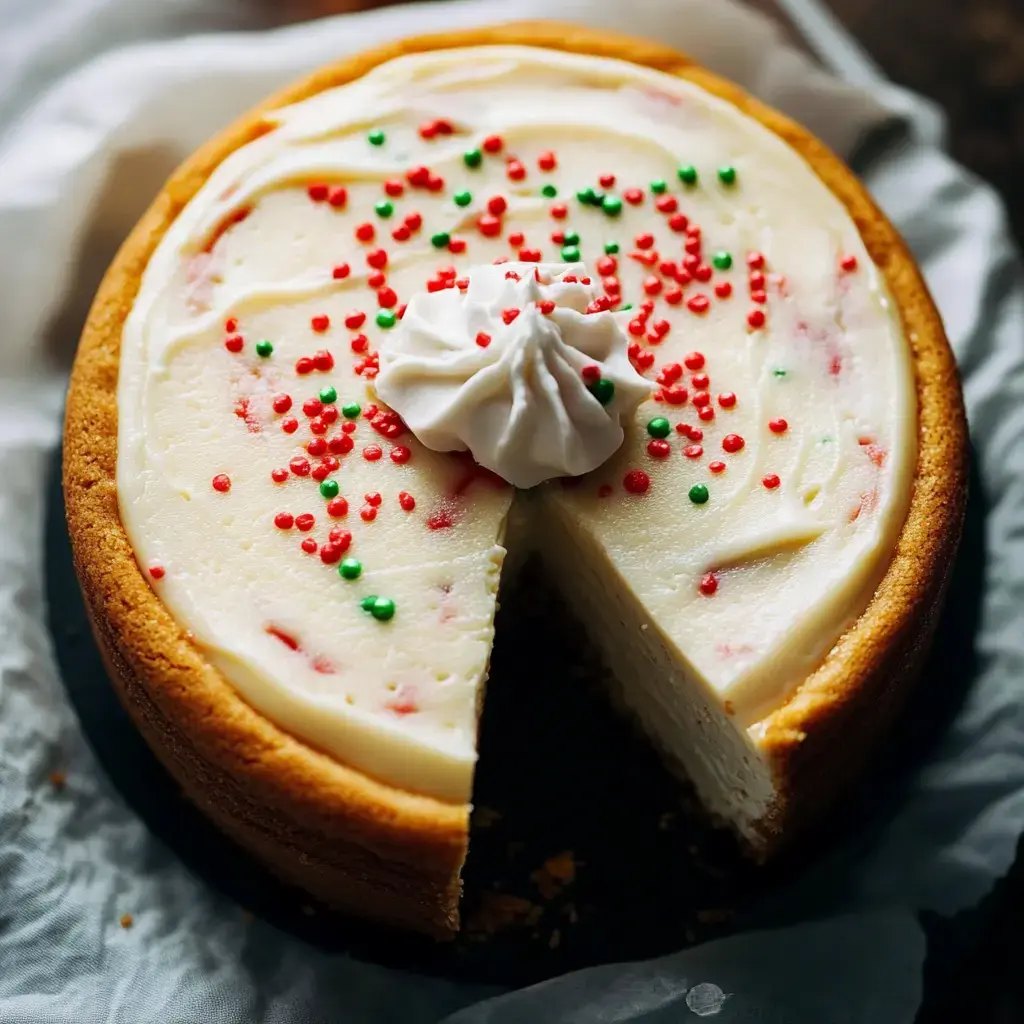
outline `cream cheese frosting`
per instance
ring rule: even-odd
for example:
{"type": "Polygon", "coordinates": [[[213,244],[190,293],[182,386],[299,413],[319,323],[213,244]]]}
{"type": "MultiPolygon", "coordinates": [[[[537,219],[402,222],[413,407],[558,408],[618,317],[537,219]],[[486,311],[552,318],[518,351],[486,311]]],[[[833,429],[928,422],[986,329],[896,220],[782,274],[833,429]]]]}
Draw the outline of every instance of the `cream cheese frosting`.
{"type": "Polygon", "coordinates": [[[544,264],[513,262],[468,269],[466,289],[440,289],[413,295],[399,324],[381,342],[377,394],[398,413],[420,441],[435,451],[470,451],[475,461],[518,488],[529,488],[554,477],[582,475],[599,467],[621,446],[624,436],[622,424],[654,390],[630,363],[624,321],[628,313],[614,314],[604,307],[596,285],[582,264],[544,264]]]}
{"type": "MultiPolygon", "coordinates": [[[[467,289],[469,269],[496,262],[583,264],[605,301],[593,314],[624,324],[628,359],[654,390],[624,421],[624,440],[606,462],[567,483],[555,481],[516,499],[546,549],[568,536],[587,555],[588,615],[607,606],[596,586],[631,604],[649,642],[694,692],[725,710],[754,757],[760,720],[788,696],[862,610],[892,554],[909,500],[915,456],[916,404],[907,343],[882,279],[846,210],[796,154],[763,126],[689,82],[616,61],[517,46],[408,55],[272,116],[271,130],[225,159],[178,217],[151,258],[121,340],[117,485],[121,517],[138,558],[165,605],[248,702],[289,731],[379,779],[453,803],[469,799],[478,702],[488,663],[506,519],[515,491],[468,457],[432,451],[375,392],[384,339],[431,294],[467,289]]],[[[638,637],[618,637],[624,618],[591,623],[605,644],[632,649],[638,637]]],[[[674,703],[662,693],[666,723],[693,703],[693,693],[674,703]]],[[[471,415],[456,434],[471,449],[480,439],[471,415]]],[[[553,580],[575,595],[570,563],[553,580]]]]}

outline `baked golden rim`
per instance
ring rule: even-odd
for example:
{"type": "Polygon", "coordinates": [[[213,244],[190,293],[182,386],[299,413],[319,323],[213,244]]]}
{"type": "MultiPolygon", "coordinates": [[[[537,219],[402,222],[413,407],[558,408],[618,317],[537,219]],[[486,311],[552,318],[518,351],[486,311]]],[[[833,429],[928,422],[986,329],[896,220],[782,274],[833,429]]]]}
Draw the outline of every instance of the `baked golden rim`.
{"type": "Polygon", "coordinates": [[[334,760],[286,733],[251,708],[208,662],[155,595],[138,565],[118,515],[115,473],[118,424],[116,398],[121,332],[149,258],[172,222],[223,158],[268,130],[264,113],[353,80],[403,53],[494,44],[517,44],[621,59],[688,79],[755,118],[793,147],[847,207],[901,312],[913,357],[919,408],[919,449],[913,496],[892,562],[864,613],[786,704],[765,719],[762,747],[772,763],[780,796],[763,827],[766,849],[816,813],[860,766],[909,693],[935,623],[958,542],[966,500],[967,432],[956,367],[936,309],[907,246],[846,165],[806,130],[675,51],[654,43],[568,24],[541,21],[426,35],[390,43],[323,69],[273,96],[205,144],[175,172],[120,249],[93,302],[71,376],[64,433],[64,491],[75,564],[96,636],[120,696],[153,749],[187,792],[223,829],[286,878],[342,909],[441,936],[458,927],[459,872],[467,847],[468,809],[394,789],[334,760]]]}

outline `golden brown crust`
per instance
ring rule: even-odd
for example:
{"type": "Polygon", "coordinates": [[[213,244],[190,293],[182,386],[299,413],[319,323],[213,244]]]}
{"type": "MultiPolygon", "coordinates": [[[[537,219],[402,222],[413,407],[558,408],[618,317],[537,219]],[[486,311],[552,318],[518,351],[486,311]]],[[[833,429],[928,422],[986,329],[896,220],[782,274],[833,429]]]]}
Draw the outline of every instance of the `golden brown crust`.
{"type": "Polygon", "coordinates": [[[766,830],[767,841],[809,816],[856,767],[901,705],[931,633],[959,534],[965,499],[966,428],[954,363],[933,304],[905,245],[848,169],[810,134],[677,53],[656,44],[570,25],[537,22],[402,39],[322,70],[273,97],[204,146],[177,170],[120,250],[93,303],[71,379],[64,436],[64,488],[75,561],[97,637],[118,691],[147,740],[187,792],[222,828],[282,875],[344,910],[441,936],[457,927],[458,877],[467,842],[467,810],[388,787],[304,745],[252,710],[206,661],[153,593],[138,566],[119,519],[115,486],[117,427],[116,393],[121,331],[149,257],[179,212],[228,153],[266,131],[263,113],[349,81],[401,53],[490,44],[522,44],[620,58],[690,79],[755,117],[789,142],[848,207],[902,311],[914,354],[921,425],[917,485],[895,558],[869,608],[797,694],[766,722],[765,746],[777,771],[782,797],[766,830]]]}

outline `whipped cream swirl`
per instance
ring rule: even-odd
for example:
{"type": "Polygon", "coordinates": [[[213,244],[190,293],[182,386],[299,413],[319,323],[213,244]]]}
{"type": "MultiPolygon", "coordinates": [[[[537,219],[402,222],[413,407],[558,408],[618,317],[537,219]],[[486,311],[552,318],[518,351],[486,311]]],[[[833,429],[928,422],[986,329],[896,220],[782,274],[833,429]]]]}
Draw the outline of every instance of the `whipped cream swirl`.
{"type": "Polygon", "coordinates": [[[652,387],[631,365],[621,316],[602,309],[598,294],[583,264],[507,263],[470,268],[465,293],[455,287],[414,295],[399,326],[381,348],[376,393],[402,417],[423,445],[438,451],[469,450],[477,462],[519,488],[529,488],[553,477],[582,475],[600,466],[621,447],[624,436],[622,424],[651,393],[652,387]]]}

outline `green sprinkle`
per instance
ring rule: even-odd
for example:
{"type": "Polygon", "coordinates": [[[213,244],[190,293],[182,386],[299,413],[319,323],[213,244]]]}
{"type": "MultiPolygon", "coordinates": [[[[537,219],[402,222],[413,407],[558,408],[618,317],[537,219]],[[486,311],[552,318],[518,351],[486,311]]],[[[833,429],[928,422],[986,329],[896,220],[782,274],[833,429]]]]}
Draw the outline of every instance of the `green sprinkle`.
{"type": "Polygon", "coordinates": [[[569,262],[576,262],[580,260],[580,249],[574,245],[564,245],[561,250],[561,256],[564,261],[569,262]]]}
{"type": "Polygon", "coordinates": [[[604,199],[604,195],[595,191],[592,187],[588,187],[577,192],[576,194],[578,201],[585,205],[597,206],[601,206],[604,199]]]}
{"type": "Polygon", "coordinates": [[[590,391],[602,406],[608,405],[613,399],[615,390],[614,383],[610,380],[605,378],[601,378],[587,386],[590,391]]]}
{"type": "Polygon", "coordinates": [[[712,262],[715,268],[721,270],[728,270],[732,265],[733,261],[731,256],[728,252],[720,251],[714,254],[712,262]]]}
{"type": "Polygon", "coordinates": [[[347,580],[355,580],[361,575],[363,567],[361,562],[357,559],[352,557],[346,557],[340,562],[338,571],[340,576],[347,580]]]}
{"type": "Polygon", "coordinates": [[[773,370],[773,376],[777,378],[783,378],[787,376],[787,370],[780,367],[773,370]]]}
{"type": "Polygon", "coordinates": [[[439,249],[444,248],[449,244],[450,236],[448,232],[437,232],[431,236],[431,242],[434,247],[439,249]]]}
{"type": "Polygon", "coordinates": [[[655,417],[648,422],[647,427],[648,434],[652,437],[661,439],[667,437],[671,430],[671,425],[668,419],[663,417],[655,417]]]}
{"type": "Polygon", "coordinates": [[[390,598],[373,595],[363,599],[360,603],[362,609],[369,612],[373,617],[379,621],[387,621],[393,618],[395,611],[395,602],[390,598]]]}
{"type": "Polygon", "coordinates": [[[603,200],[602,204],[602,208],[606,215],[612,216],[616,216],[621,213],[623,206],[622,200],[616,197],[606,195],[603,200]]]}
{"type": "Polygon", "coordinates": [[[379,129],[374,129],[367,134],[367,141],[374,146],[379,146],[383,145],[386,139],[385,133],[379,129]]]}
{"type": "Polygon", "coordinates": [[[736,179],[736,169],[730,165],[726,165],[719,168],[717,173],[720,181],[726,185],[732,185],[736,179]]]}
{"type": "Polygon", "coordinates": [[[651,182],[650,185],[651,192],[655,194],[662,194],[666,192],[667,188],[667,183],[662,179],[656,179],[651,182]]]}
{"type": "Polygon", "coordinates": [[[376,202],[374,207],[376,214],[382,218],[390,218],[394,211],[394,206],[389,200],[381,200],[376,202]]]}
{"type": "Polygon", "coordinates": [[[677,173],[679,180],[684,184],[688,186],[692,186],[696,184],[698,180],[698,173],[696,169],[693,165],[683,165],[678,168],[677,173]]]}
{"type": "Polygon", "coordinates": [[[341,411],[343,416],[349,419],[355,419],[361,414],[361,407],[358,403],[352,402],[343,405],[341,411]]]}
{"type": "Polygon", "coordinates": [[[833,439],[829,436],[825,436],[820,438],[818,444],[831,444],[833,439]]]}
{"type": "Polygon", "coordinates": [[[580,241],[580,237],[578,233],[574,231],[570,231],[563,234],[563,245],[575,246],[578,245],[580,241]]]}
{"type": "Polygon", "coordinates": [[[632,303],[628,303],[620,306],[618,311],[627,311],[633,309],[634,307],[632,303]]]}
{"type": "Polygon", "coordinates": [[[697,483],[691,486],[688,493],[691,501],[695,504],[705,504],[709,499],[709,491],[706,485],[697,483]]]}
{"type": "Polygon", "coordinates": [[[330,404],[335,402],[337,398],[337,394],[336,390],[333,386],[329,385],[322,388],[319,392],[319,398],[322,403],[326,404],[330,404]]]}
{"type": "Polygon", "coordinates": [[[379,327],[386,329],[391,328],[395,325],[397,318],[396,313],[390,310],[380,310],[376,316],[376,322],[379,327]]]}
{"type": "Polygon", "coordinates": [[[472,194],[468,191],[461,191],[454,194],[453,199],[456,205],[463,207],[467,206],[472,200],[472,194]]]}
{"type": "Polygon", "coordinates": [[[557,187],[551,184],[545,184],[541,189],[541,194],[547,198],[553,198],[557,196],[557,187]]]}
{"type": "Polygon", "coordinates": [[[259,356],[263,358],[269,357],[273,352],[273,344],[268,340],[262,340],[256,343],[256,351],[259,356]]]}
{"type": "Polygon", "coordinates": [[[337,496],[339,492],[339,485],[337,481],[333,479],[325,479],[320,483],[319,488],[321,495],[326,499],[331,499],[337,496]]]}
{"type": "Polygon", "coordinates": [[[620,249],[619,243],[612,241],[604,243],[604,252],[609,255],[613,255],[619,253],[620,249]]]}
{"type": "Polygon", "coordinates": [[[476,168],[480,166],[482,162],[482,153],[480,149],[471,149],[463,152],[463,161],[466,166],[470,168],[476,168]]]}

